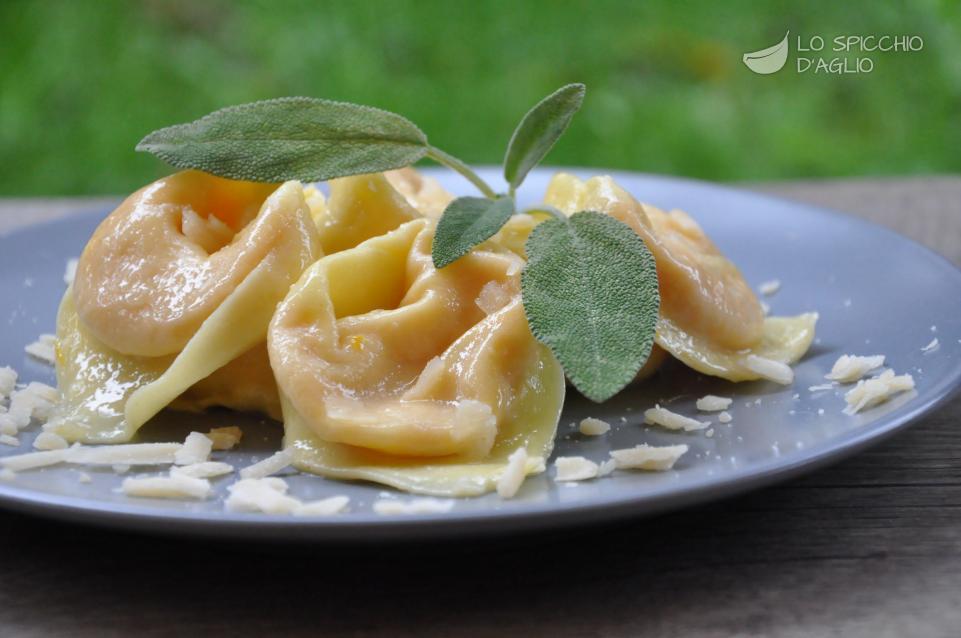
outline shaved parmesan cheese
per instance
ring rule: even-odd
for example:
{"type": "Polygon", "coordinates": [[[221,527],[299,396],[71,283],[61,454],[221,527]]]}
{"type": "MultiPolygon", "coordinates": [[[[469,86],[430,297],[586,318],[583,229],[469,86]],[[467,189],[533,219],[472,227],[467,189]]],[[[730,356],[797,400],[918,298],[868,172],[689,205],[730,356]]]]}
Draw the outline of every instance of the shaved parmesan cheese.
{"type": "Polygon", "coordinates": [[[171,475],[175,474],[182,475],[194,478],[203,478],[205,479],[217,477],[232,473],[235,467],[227,463],[210,461],[206,461],[187,465],[171,467],[171,475]]]}
{"type": "Polygon", "coordinates": [[[599,472],[599,466],[592,461],[580,456],[575,456],[571,457],[560,457],[555,460],[554,465],[556,473],[554,480],[559,482],[572,481],[581,481],[596,478],[599,472]]]}
{"type": "Polygon", "coordinates": [[[56,434],[49,432],[41,432],[36,438],[33,443],[33,447],[38,450],[58,450],[67,449],[69,446],[68,442],[62,437],[56,434]]]}
{"type": "Polygon", "coordinates": [[[240,475],[242,479],[257,479],[267,477],[283,470],[289,466],[293,459],[293,452],[289,449],[285,449],[280,451],[269,457],[259,462],[244,468],[240,470],[240,475]]]}
{"type": "Polygon", "coordinates": [[[63,462],[69,450],[52,450],[46,451],[34,452],[18,455],[4,457],[0,458],[0,466],[1,466],[16,472],[50,466],[63,462]]]}
{"type": "Polygon", "coordinates": [[[79,259],[75,258],[71,258],[66,263],[63,278],[65,285],[71,286],[75,278],[79,259]]]}
{"type": "Polygon", "coordinates": [[[115,474],[124,474],[130,471],[131,467],[129,464],[112,464],[111,468],[115,474]]]}
{"type": "Polygon", "coordinates": [[[77,475],[78,482],[84,484],[88,484],[92,482],[92,477],[88,474],[80,471],[77,475]]]}
{"type": "Polygon", "coordinates": [[[37,341],[27,345],[24,350],[29,355],[35,358],[51,365],[55,365],[56,361],[56,353],[55,349],[56,343],[56,336],[51,334],[42,334],[37,341]]]}
{"type": "Polygon", "coordinates": [[[475,302],[478,307],[487,315],[493,314],[511,302],[514,296],[507,286],[496,281],[492,280],[483,286],[475,302]]]}
{"type": "Polygon", "coordinates": [[[180,474],[166,476],[138,478],[128,478],[123,481],[121,490],[126,496],[153,498],[178,499],[189,498],[201,500],[208,498],[212,492],[209,481],[180,474]]]}
{"type": "Polygon", "coordinates": [[[611,427],[608,423],[602,420],[591,417],[589,417],[580,421],[579,430],[582,434],[590,436],[597,436],[602,435],[610,431],[611,427]]]}
{"type": "Polygon", "coordinates": [[[293,510],[294,516],[329,516],[341,513],[347,506],[350,500],[348,496],[339,495],[320,500],[306,502],[301,504],[293,510]]]}
{"type": "Polygon", "coordinates": [[[0,480],[7,481],[13,481],[16,477],[16,473],[12,470],[8,468],[0,469],[0,480]]]}
{"type": "Polygon", "coordinates": [[[693,431],[705,429],[710,425],[710,421],[701,422],[689,417],[684,416],[671,411],[656,404],[654,408],[649,409],[645,411],[644,416],[645,423],[659,425],[668,429],[675,430],[693,431]]]}
{"type": "Polygon", "coordinates": [[[760,285],[758,289],[760,293],[766,296],[770,296],[776,294],[780,290],[781,286],[781,282],[776,279],[764,282],[760,285]]]}
{"type": "Polygon", "coordinates": [[[830,373],[828,373],[824,378],[841,383],[852,383],[859,380],[869,372],[884,365],[885,355],[862,356],[852,355],[841,355],[834,364],[830,373]]]}
{"type": "Polygon", "coordinates": [[[18,433],[19,429],[16,422],[7,414],[0,414],[0,434],[5,435],[15,435],[18,433]]]}
{"type": "Polygon", "coordinates": [[[618,469],[633,469],[663,471],[671,469],[679,458],[689,450],[688,445],[663,446],[659,447],[643,444],[630,448],[611,451],[611,456],[616,463],[618,469]]]}
{"type": "Polygon", "coordinates": [[[11,395],[15,388],[18,377],[18,373],[8,366],[0,368],[0,399],[5,399],[11,395]]]}
{"type": "Polygon", "coordinates": [[[927,353],[936,350],[939,346],[939,339],[935,338],[920,350],[925,353],[927,353]]]}
{"type": "Polygon", "coordinates": [[[714,411],[719,411],[727,409],[733,401],[733,399],[721,397],[713,395],[707,395],[696,400],[696,406],[698,410],[711,412],[714,411]]]}
{"type": "Polygon", "coordinates": [[[830,384],[824,384],[812,386],[811,385],[808,389],[811,393],[823,391],[834,389],[834,385],[829,383],[830,384]]]}
{"type": "Polygon", "coordinates": [[[0,434],[0,444],[16,447],[20,445],[20,441],[16,436],[5,434],[0,434]]]}
{"type": "Polygon", "coordinates": [[[191,432],[186,438],[183,445],[176,453],[174,457],[174,463],[178,465],[189,465],[202,463],[208,460],[213,445],[213,441],[203,434],[198,432],[191,432]]]}
{"type": "Polygon", "coordinates": [[[95,446],[76,446],[66,451],[67,455],[66,460],[71,463],[85,465],[151,465],[172,464],[177,453],[183,446],[178,443],[143,443],[139,444],[130,444],[95,446]]]}
{"type": "Polygon", "coordinates": [[[376,501],[373,505],[373,511],[380,515],[405,515],[428,514],[436,514],[449,512],[453,508],[454,500],[443,500],[432,498],[416,498],[408,501],[403,501],[391,499],[383,499],[376,501]]]}
{"type": "Polygon", "coordinates": [[[242,430],[236,426],[229,426],[227,427],[213,428],[206,435],[213,443],[213,450],[229,450],[235,447],[241,441],[243,434],[242,430]]]}
{"type": "Polygon", "coordinates": [[[190,206],[182,208],[181,224],[183,236],[195,243],[211,254],[228,244],[234,238],[234,232],[222,221],[214,215],[202,216],[195,212],[190,206]]]}
{"type": "Polygon", "coordinates": [[[225,506],[228,511],[274,514],[291,514],[302,505],[299,500],[286,494],[288,486],[285,480],[275,477],[244,478],[227,487],[229,494],[225,502],[225,506]]]}
{"type": "Polygon", "coordinates": [[[31,382],[24,389],[13,392],[8,411],[6,415],[21,429],[28,425],[33,417],[41,420],[46,420],[50,415],[55,404],[59,399],[59,392],[50,386],[39,382],[31,382]]]}
{"type": "Polygon", "coordinates": [[[718,421],[723,424],[731,423],[732,417],[728,412],[724,411],[718,415],[718,421]]]}
{"type": "Polygon", "coordinates": [[[519,448],[508,457],[508,462],[503,473],[497,483],[496,488],[499,495],[502,499],[508,499],[514,497],[525,479],[527,466],[528,454],[526,448],[519,448]]]}
{"type": "Polygon", "coordinates": [[[349,503],[349,496],[335,496],[305,503],[287,493],[289,486],[283,479],[275,477],[241,479],[228,487],[229,495],[224,503],[227,511],[281,515],[290,514],[297,516],[330,516],[342,512],[349,503]]]}
{"type": "Polygon", "coordinates": [[[599,464],[598,468],[597,477],[603,477],[611,474],[617,468],[616,461],[612,458],[599,464]]]}
{"type": "Polygon", "coordinates": [[[788,385],[792,383],[794,378],[794,372],[789,366],[781,362],[751,354],[745,357],[742,361],[743,365],[751,371],[763,378],[784,385],[788,385]]]}
{"type": "Polygon", "coordinates": [[[845,414],[852,415],[866,408],[882,403],[896,394],[911,390],[915,387],[913,377],[909,374],[895,376],[894,370],[886,370],[878,376],[871,379],[859,381],[857,385],[845,394],[845,399],[847,406],[844,410],[845,414]]]}

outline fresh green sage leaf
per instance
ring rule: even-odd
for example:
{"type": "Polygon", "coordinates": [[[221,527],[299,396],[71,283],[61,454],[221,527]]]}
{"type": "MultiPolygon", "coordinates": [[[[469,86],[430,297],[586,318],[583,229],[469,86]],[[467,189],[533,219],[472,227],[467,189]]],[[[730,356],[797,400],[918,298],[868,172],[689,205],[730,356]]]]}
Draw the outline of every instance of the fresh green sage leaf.
{"type": "Polygon", "coordinates": [[[309,182],[363,173],[378,172],[410,165],[424,156],[428,147],[427,136],[405,117],[371,107],[312,98],[292,97],[257,102],[221,109],[190,123],[167,127],[147,135],[137,146],[137,150],[150,152],[176,167],[197,169],[227,178],[264,182],[279,182],[292,179],[309,182]]]}
{"type": "Polygon", "coordinates": [[[660,299],[654,258],[642,240],[628,226],[613,218],[596,212],[578,212],[565,221],[555,219],[547,220],[536,227],[526,243],[528,262],[522,274],[522,290],[524,307],[533,335],[554,352],[574,386],[592,401],[601,402],[613,396],[631,381],[649,356],[653,343],[660,299]]]}
{"type": "Polygon", "coordinates": [[[515,130],[509,143],[504,162],[504,177],[513,190],[518,188],[530,170],[543,159],[568,126],[573,116],[581,106],[586,90],[584,84],[568,84],[545,98],[532,108],[523,118],[515,130]]]}
{"type": "Polygon", "coordinates": [[[432,258],[436,268],[443,268],[466,254],[474,247],[494,235],[508,220],[514,212],[513,199],[506,197],[494,199],[473,197],[461,197],[452,201],[447,207],[437,225],[432,248],[432,258]]]}

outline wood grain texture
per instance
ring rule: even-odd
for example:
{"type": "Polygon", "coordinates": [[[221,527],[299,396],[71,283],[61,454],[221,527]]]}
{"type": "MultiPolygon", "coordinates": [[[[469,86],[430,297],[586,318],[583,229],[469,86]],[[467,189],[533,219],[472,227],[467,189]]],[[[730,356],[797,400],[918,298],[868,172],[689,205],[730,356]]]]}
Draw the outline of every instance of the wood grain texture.
{"type": "MultiPolygon", "coordinates": [[[[44,636],[494,636],[693,636],[880,637],[961,635],[961,397],[932,416],[876,447],[815,474],[733,499],[656,518],[552,534],[455,544],[388,547],[290,547],[201,543],[123,534],[55,523],[0,511],[0,637],[9,638],[44,636]]],[[[757,185],[753,188],[855,213],[897,229],[961,263],[961,178],[856,180],[757,185]]],[[[23,221],[25,209],[66,213],[86,206],[87,202],[0,202],[0,227],[23,221]]]]}

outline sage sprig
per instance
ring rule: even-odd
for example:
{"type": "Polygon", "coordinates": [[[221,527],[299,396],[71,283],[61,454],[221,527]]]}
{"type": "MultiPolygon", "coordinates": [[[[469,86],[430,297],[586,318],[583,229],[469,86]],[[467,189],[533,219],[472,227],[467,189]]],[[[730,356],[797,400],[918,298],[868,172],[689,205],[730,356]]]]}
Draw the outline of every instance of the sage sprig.
{"type": "Polygon", "coordinates": [[[507,222],[514,212],[513,200],[507,196],[494,199],[471,197],[460,197],[450,203],[438,223],[433,243],[432,256],[436,268],[443,268],[468,253],[473,247],[490,238],[507,222]]]}
{"type": "Polygon", "coordinates": [[[197,169],[230,179],[270,182],[293,180],[310,182],[363,173],[384,171],[409,165],[425,157],[429,147],[426,135],[414,124],[402,116],[378,109],[354,104],[302,97],[269,100],[221,109],[190,123],[167,127],[150,133],[135,148],[150,152],[176,167],[197,169]]]}
{"type": "MultiPolygon", "coordinates": [[[[176,167],[197,169],[227,178],[264,182],[295,180],[310,182],[401,168],[427,157],[458,172],[478,188],[483,197],[459,197],[449,204],[437,225],[431,255],[436,268],[446,267],[495,234],[515,213],[515,193],[531,170],[540,163],[565,131],[584,100],[585,86],[571,83],[546,97],[525,114],[511,137],[504,159],[504,176],[509,192],[501,196],[464,162],[432,145],[423,131],[401,115],[361,105],[305,97],[283,98],[224,108],[190,123],[167,127],[149,134],[137,146],[137,150],[150,152],[176,167]]],[[[522,274],[522,299],[532,334],[554,352],[573,384],[588,398],[600,402],[616,394],[632,379],[650,354],[660,304],[654,259],[642,240],[624,223],[596,212],[582,211],[568,217],[556,210],[547,210],[553,218],[538,224],[526,243],[528,262],[522,274]]],[[[544,207],[523,211],[534,214],[544,207]]]]}
{"type": "Polygon", "coordinates": [[[604,401],[629,383],[649,356],[653,344],[659,306],[659,294],[654,258],[640,237],[628,226],[612,217],[595,212],[583,211],[564,219],[552,218],[538,224],[526,242],[527,263],[522,273],[522,290],[524,307],[532,333],[554,352],[571,381],[582,394],[597,402],[604,401]]]}
{"type": "Polygon", "coordinates": [[[510,187],[511,194],[518,188],[531,169],[541,162],[567,128],[575,113],[580,109],[586,90],[584,84],[569,84],[559,89],[539,102],[523,118],[515,130],[509,143],[504,161],[504,176],[510,187]]]}

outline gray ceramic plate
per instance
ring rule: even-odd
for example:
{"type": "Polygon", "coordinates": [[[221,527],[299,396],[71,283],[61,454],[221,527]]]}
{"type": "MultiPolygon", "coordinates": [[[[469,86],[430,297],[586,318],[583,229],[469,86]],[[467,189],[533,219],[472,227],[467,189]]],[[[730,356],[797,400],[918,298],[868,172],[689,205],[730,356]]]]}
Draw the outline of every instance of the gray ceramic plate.
{"type": "MultiPolygon", "coordinates": [[[[501,501],[494,495],[459,501],[449,514],[383,518],[373,513],[370,505],[386,491],[377,485],[334,482],[311,476],[290,474],[291,493],[306,499],[342,493],[351,496],[351,512],[332,519],[308,519],[225,513],[220,500],[230,479],[217,479],[218,500],[201,503],[129,499],[115,492],[122,478],[111,471],[91,472],[92,483],[79,484],[77,470],[63,466],[19,474],[13,482],[0,482],[0,505],[50,516],[124,528],[229,537],[373,540],[391,538],[417,538],[550,527],[652,513],[721,497],[789,477],[850,454],[903,427],[940,405],[961,383],[961,273],[941,257],[890,231],[843,215],[706,183],[635,174],[616,174],[616,179],[638,198],[662,207],[689,210],[754,285],[776,277],[783,283],[781,291],[767,299],[776,315],[820,311],[817,342],[797,368],[794,387],[785,388],[764,382],[733,384],[693,373],[674,363],[664,368],[650,384],[628,390],[604,405],[595,405],[570,392],[559,430],[555,454],[605,459],[609,450],[645,442],[653,444],[687,443],[692,449],[667,473],[618,473],[604,479],[570,486],[551,482],[552,471],[528,480],[515,500],[501,501]],[[810,392],[807,387],[824,383],[823,377],[839,354],[885,354],[895,371],[913,373],[917,390],[855,417],[843,416],[841,390],[810,392]],[[685,414],[695,414],[694,399],[707,393],[734,396],[731,425],[714,424],[714,435],[667,432],[641,425],[643,410],[657,401],[685,414]],[[614,424],[609,436],[584,438],[570,425],[586,416],[600,417],[614,424]],[[941,347],[926,353],[921,349],[937,336],[941,347]]],[[[42,332],[52,332],[66,259],[77,256],[105,210],[31,228],[0,237],[0,291],[6,323],[0,343],[0,363],[15,366],[25,380],[53,381],[53,370],[26,357],[22,348],[42,332]]],[[[280,425],[222,411],[207,415],[164,414],[146,427],[142,440],[181,440],[188,431],[231,423],[242,424],[247,435],[240,449],[220,455],[240,467],[279,449],[280,425]]],[[[531,203],[541,196],[552,171],[538,170],[528,178],[521,197],[531,203]]],[[[467,192],[468,185],[446,171],[433,173],[455,192],[467,192]]],[[[36,429],[22,435],[22,451],[28,450],[36,429]]],[[[19,453],[17,449],[1,446],[0,455],[19,453]]],[[[497,182],[494,170],[484,176],[497,182]]]]}

